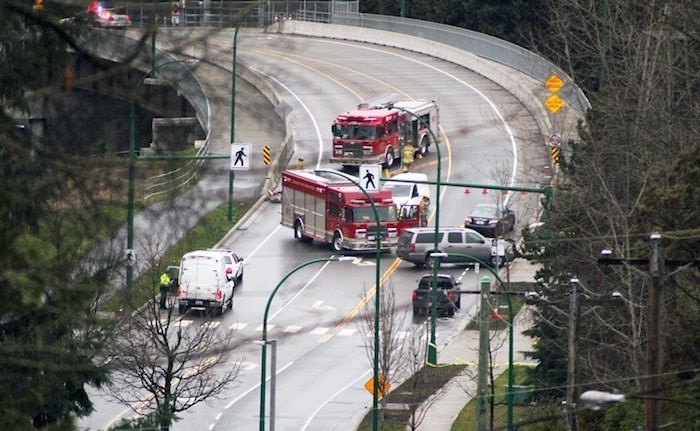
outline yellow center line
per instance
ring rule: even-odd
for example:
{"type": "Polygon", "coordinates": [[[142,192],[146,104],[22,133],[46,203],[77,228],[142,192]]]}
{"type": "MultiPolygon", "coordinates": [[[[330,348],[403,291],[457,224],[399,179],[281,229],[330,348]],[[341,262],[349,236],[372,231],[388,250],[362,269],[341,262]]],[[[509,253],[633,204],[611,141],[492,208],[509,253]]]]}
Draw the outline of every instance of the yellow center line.
{"type": "MultiPolygon", "coordinates": [[[[371,289],[367,291],[357,304],[348,312],[342,320],[335,325],[335,330],[337,331],[341,330],[351,322],[356,316],[374,297],[377,287],[375,283],[371,289]]],[[[389,278],[396,271],[402,260],[396,257],[394,260],[380,277],[380,282],[383,286],[389,278]]],[[[327,334],[320,338],[320,343],[324,343],[333,338],[334,334],[327,334]]]]}

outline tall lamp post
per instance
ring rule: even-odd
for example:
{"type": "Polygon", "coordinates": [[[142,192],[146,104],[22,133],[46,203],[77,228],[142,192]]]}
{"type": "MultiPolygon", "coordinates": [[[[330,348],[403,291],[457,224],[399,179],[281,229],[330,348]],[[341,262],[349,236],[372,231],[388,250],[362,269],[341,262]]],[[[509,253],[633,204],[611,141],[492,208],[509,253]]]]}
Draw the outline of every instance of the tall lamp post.
{"type": "Polygon", "coordinates": [[[365,188],[353,177],[342,172],[330,169],[316,169],[315,172],[329,173],[340,176],[356,185],[368,199],[374,212],[376,225],[375,228],[376,247],[375,256],[376,261],[375,282],[375,308],[374,331],[374,347],[373,370],[373,396],[372,427],[373,431],[377,431],[379,424],[379,409],[378,404],[379,378],[380,320],[381,303],[380,298],[381,272],[381,233],[379,228],[381,220],[374,201],[365,188]]]}
{"type": "MultiPolygon", "coordinates": [[[[421,123],[428,130],[435,145],[437,156],[436,204],[434,231],[434,249],[438,250],[439,236],[440,202],[441,168],[441,156],[439,142],[429,123],[425,121],[422,117],[402,107],[397,106],[389,103],[388,108],[393,108],[410,115],[421,123]]],[[[428,363],[437,365],[436,319],[437,313],[437,304],[433,302],[431,306],[430,327],[430,337],[428,349],[428,363]]],[[[438,257],[433,263],[433,272],[432,295],[436,295],[437,291],[437,281],[440,261],[438,257]]]]}
{"type": "MultiPolygon", "coordinates": [[[[250,5],[245,9],[243,14],[240,19],[236,24],[233,37],[232,56],[232,73],[231,84],[232,88],[231,97],[230,120],[230,145],[233,146],[235,137],[235,116],[236,82],[237,45],[237,40],[240,27],[243,22],[250,12],[251,12],[263,1],[259,1],[250,5]]],[[[233,218],[233,188],[235,175],[233,169],[229,169],[228,212],[228,223],[232,222],[233,218]]]]}
{"type": "Polygon", "coordinates": [[[513,397],[514,375],[513,365],[514,359],[514,329],[513,320],[514,320],[512,303],[508,286],[503,281],[500,277],[497,271],[492,268],[489,264],[475,257],[459,253],[449,253],[449,255],[458,256],[479,264],[493,275],[498,282],[505,293],[508,303],[508,313],[509,339],[508,362],[508,387],[506,396],[507,406],[507,429],[512,431],[513,425],[513,397]]]}
{"type": "MultiPolygon", "coordinates": [[[[316,263],[323,262],[327,262],[353,260],[353,257],[334,256],[329,258],[320,258],[309,260],[300,264],[287,273],[271,293],[265,308],[263,320],[262,343],[261,374],[261,380],[260,384],[261,388],[260,401],[260,415],[259,419],[260,427],[260,431],[265,431],[265,405],[266,393],[265,389],[267,357],[266,357],[268,341],[267,334],[267,325],[269,312],[272,300],[285,281],[293,274],[303,268],[316,263]]],[[[274,369],[271,371],[274,373],[274,369]]]]}
{"type": "Polygon", "coordinates": [[[139,88],[144,83],[146,78],[153,76],[157,70],[174,63],[178,63],[197,62],[199,60],[172,60],[154,67],[145,74],[138,82],[130,98],[130,125],[129,144],[128,167],[128,203],[127,226],[127,264],[126,273],[127,295],[130,296],[133,285],[133,272],[136,261],[136,255],[134,249],[134,217],[135,195],[135,170],[136,156],[135,149],[136,145],[135,140],[135,95],[139,88]]]}

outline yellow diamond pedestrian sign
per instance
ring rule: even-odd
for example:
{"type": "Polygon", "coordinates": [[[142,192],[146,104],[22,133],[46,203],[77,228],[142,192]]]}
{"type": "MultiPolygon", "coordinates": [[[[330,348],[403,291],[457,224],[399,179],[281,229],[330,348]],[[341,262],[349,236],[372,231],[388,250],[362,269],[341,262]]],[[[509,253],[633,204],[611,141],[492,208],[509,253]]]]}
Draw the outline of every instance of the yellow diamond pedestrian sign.
{"type": "Polygon", "coordinates": [[[546,107],[551,111],[549,112],[555,113],[559,110],[565,105],[564,101],[555,94],[554,94],[548,98],[545,102],[546,107]]]}
{"type": "MultiPolygon", "coordinates": [[[[385,379],[382,375],[378,375],[379,386],[378,387],[378,399],[380,399],[390,391],[391,387],[389,383],[385,379]]],[[[370,378],[364,385],[364,386],[370,394],[374,394],[374,378],[370,376],[370,378]]]]}
{"type": "Polygon", "coordinates": [[[553,74],[546,80],[545,84],[550,91],[554,93],[558,92],[564,85],[564,81],[555,74],[553,74]]]}

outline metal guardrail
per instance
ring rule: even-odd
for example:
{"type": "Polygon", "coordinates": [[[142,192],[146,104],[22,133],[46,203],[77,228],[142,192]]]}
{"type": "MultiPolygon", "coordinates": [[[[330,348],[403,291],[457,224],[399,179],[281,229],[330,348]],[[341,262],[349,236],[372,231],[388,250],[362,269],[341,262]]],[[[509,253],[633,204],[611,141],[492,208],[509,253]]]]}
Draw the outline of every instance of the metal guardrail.
{"type": "Polygon", "coordinates": [[[583,92],[565,72],[548,60],[526,49],[507,41],[484,34],[457,27],[420,20],[380,15],[336,12],[333,16],[332,24],[347,25],[399,33],[434,41],[456,48],[509,67],[532,77],[543,84],[555,72],[566,84],[557,94],[582,117],[591,105],[583,92]]]}
{"type": "Polygon", "coordinates": [[[148,27],[152,25],[160,27],[190,27],[194,26],[224,28],[234,28],[240,23],[247,27],[263,27],[282,20],[291,19],[319,22],[330,23],[333,15],[336,11],[357,13],[359,9],[359,1],[246,1],[240,2],[220,1],[185,1],[147,3],[128,3],[124,12],[131,16],[133,26],[140,27],[148,27]],[[173,12],[173,3],[178,3],[177,13],[173,12]]]}
{"type": "MultiPolygon", "coordinates": [[[[353,26],[400,33],[438,42],[473,54],[506,66],[530,76],[543,83],[555,72],[566,84],[557,94],[582,117],[590,107],[590,103],[584,93],[564,71],[548,60],[518,45],[484,34],[461,28],[427,21],[383,15],[360,14],[358,1],[272,1],[232,2],[204,0],[187,2],[188,7],[179,9],[180,17],[178,27],[190,26],[233,27],[239,24],[250,27],[264,27],[279,21],[288,19],[353,26]]],[[[172,27],[172,2],[155,3],[129,3],[128,12],[136,26],[158,25],[172,27]]]]}

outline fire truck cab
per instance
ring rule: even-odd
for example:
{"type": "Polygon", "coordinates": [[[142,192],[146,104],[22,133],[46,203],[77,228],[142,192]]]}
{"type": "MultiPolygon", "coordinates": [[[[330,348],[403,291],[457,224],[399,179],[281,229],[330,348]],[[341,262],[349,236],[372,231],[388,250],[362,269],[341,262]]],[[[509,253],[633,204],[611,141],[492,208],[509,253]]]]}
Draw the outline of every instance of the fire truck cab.
{"type": "Polygon", "coordinates": [[[333,135],[331,163],[340,163],[345,166],[358,166],[364,164],[381,164],[390,169],[400,157],[402,145],[410,139],[416,149],[416,154],[427,155],[430,146],[434,144],[432,130],[438,140],[439,112],[437,100],[390,100],[382,102],[368,102],[360,104],[356,109],[338,115],[331,126],[333,135]]]}
{"type": "Polygon", "coordinates": [[[377,232],[379,232],[381,249],[385,251],[395,246],[401,232],[405,229],[419,225],[419,219],[399,218],[397,207],[389,190],[383,190],[368,193],[375,205],[380,221],[378,229],[376,221],[377,217],[368,198],[358,186],[346,178],[325,173],[317,174],[309,170],[287,170],[282,173],[282,211],[281,224],[293,229],[295,238],[306,243],[315,240],[330,244],[333,250],[338,252],[344,249],[353,250],[376,250],[377,232]]]}

